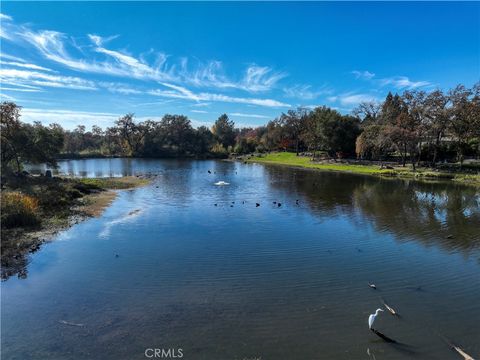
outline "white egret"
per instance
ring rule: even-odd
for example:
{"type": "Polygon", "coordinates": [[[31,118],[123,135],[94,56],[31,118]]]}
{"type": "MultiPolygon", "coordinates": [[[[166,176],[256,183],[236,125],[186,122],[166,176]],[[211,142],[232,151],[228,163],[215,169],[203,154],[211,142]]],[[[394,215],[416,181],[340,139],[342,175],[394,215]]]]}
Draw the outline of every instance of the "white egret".
{"type": "Polygon", "coordinates": [[[368,324],[370,329],[372,329],[373,324],[376,318],[376,317],[379,313],[381,310],[382,312],[385,310],[378,308],[375,313],[376,314],[371,314],[368,319],[368,324]]]}

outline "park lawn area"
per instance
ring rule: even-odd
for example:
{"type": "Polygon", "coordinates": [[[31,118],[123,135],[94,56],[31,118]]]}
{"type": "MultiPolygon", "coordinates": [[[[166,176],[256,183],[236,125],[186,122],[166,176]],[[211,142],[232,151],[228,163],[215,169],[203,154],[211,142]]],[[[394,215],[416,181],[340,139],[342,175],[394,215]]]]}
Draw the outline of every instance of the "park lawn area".
{"type": "Polygon", "coordinates": [[[460,172],[456,173],[437,171],[430,168],[419,168],[415,171],[411,170],[411,166],[405,167],[398,166],[393,169],[381,169],[379,165],[373,165],[354,164],[343,162],[334,163],[328,162],[312,162],[310,157],[298,156],[294,153],[288,152],[277,152],[249,158],[247,161],[252,162],[272,164],[322,170],[327,171],[335,171],[359,174],[370,175],[394,177],[401,177],[427,179],[443,179],[459,181],[463,183],[467,183],[480,186],[480,175],[476,174],[468,174],[460,172]]]}

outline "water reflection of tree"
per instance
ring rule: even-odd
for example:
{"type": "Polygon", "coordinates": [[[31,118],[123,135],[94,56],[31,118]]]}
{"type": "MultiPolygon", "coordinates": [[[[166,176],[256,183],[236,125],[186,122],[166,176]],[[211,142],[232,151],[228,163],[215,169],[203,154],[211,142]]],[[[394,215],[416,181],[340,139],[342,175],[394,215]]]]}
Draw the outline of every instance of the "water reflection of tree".
{"type": "Polygon", "coordinates": [[[354,207],[360,210],[362,214],[372,220],[378,229],[392,232],[401,240],[417,240],[427,245],[439,245],[451,251],[460,249],[467,252],[480,246],[480,197],[475,188],[450,184],[426,183],[407,181],[394,181],[382,180],[356,189],[353,195],[354,207]]]}
{"type": "Polygon", "coordinates": [[[393,233],[399,241],[415,240],[429,246],[434,244],[450,251],[462,250],[468,256],[472,250],[480,248],[480,194],[476,188],[450,183],[434,183],[375,178],[345,174],[310,171],[268,167],[266,173],[271,178],[272,185],[283,188],[287,193],[292,193],[292,180],[295,184],[295,191],[316,215],[322,217],[342,214],[350,217],[353,221],[357,221],[359,216],[372,222],[377,231],[393,233]]]}

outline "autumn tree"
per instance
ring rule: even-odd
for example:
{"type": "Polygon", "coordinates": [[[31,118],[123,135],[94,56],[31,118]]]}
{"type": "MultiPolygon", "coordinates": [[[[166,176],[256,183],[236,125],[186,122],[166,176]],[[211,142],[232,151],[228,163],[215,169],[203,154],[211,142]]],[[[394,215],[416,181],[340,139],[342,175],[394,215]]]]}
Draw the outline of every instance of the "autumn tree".
{"type": "Polygon", "coordinates": [[[130,113],[120,118],[115,122],[116,128],[121,139],[122,139],[124,151],[127,155],[134,156],[138,155],[140,149],[142,145],[143,141],[145,137],[152,127],[152,122],[148,121],[141,123],[136,124],[134,121],[134,114],[130,113]]]}
{"type": "Polygon", "coordinates": [[[427,95],[424,105],[425,105],[426,132],[430,146],[433,150],[432,159],[432,167],[436,164],[442,140],[445,136],[448,128],[450,117],[450,111],[448,107],[449,99],[441,90],[436,90],[427,95]]]}
{"type": "Polygon", "coordinates": [[[2,171],[9,171],[12,165],[18,172],[22,169],[22,165],[26,163],[45,163],[52,166],[56,166],[56,160],[64,144],[64,131],[58,124],[52,124],[47,127],[43,126],[40,122],[36,122],[32,125],[20,122],[20,114],[21,108],[12,102],[3,102],[0,107],[1,117],[1,149],[2,171]]]}
{"type": "Polygon", "coordinates": [[[462,165],[464,158],[464,154],[473,138],[480,136],[480,85],[476,84],[472,89],[467,89],[464,85],[459,85],[449,93],[451,104],[451,115],[449,129],[456,143],[457,155],[457,159],[462,165]]]}
{"type": "Polygon", "coordinates": [[[281,115],[280,120],[281,124],[286,128],[288,134],[294,143],[295,152],[298,156],[299,152],[299,147],[302,134],[305,128],[309,113],[307,109],[300,107],[294,110],[288,110],[286,114],[284,113],[281,115]]]}

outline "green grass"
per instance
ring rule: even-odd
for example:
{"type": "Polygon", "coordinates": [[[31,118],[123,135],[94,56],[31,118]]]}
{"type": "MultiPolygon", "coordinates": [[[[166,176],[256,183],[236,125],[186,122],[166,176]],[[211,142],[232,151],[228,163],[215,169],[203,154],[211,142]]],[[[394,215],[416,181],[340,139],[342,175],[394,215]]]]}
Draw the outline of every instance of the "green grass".
{"type": "Polygon", "coordinates": [[[94,186],[100,189],[126,189],[134,187],[141,186],[145,185],[149,183],[149,179],[140,178],[129,176],[130,177],[112,178],[88,178],[80,179],[79,181],[84,184],[90,186],[94,186]]]}
{"type": "Polygon", "coordinates": [[[343,163],[317,162],[312,162],[309,157],[296,156],[296,153],[284,152],[277,152],[251,158],[247,161],[254,162],[281,165],[329,171],[334,171],[368,175],[425,179],[444,179],[457,181],[476,185],[480,185],[480,175],[467,174],[461,173],[454,173],[438,171],[428,168],[421,168],[414,171],[408,167],[396,167],[393,169],[382,169],[377,165],[367,165],[343,163]]]}

